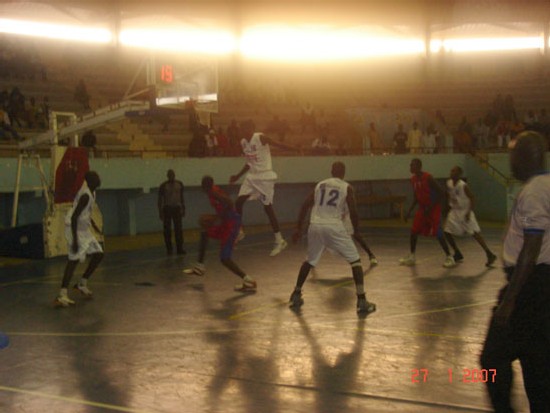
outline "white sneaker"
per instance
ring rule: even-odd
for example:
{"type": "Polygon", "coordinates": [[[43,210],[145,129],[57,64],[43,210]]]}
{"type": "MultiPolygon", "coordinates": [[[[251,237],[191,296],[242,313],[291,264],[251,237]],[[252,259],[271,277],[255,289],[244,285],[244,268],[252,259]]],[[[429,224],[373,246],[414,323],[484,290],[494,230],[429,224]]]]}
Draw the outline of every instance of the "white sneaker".
{"type": "Polygon", "coordinates": [[[54,306],[57,307],[67,307],[75,304],[75,301],[71,300],[68,296],[64,295],[59,295],[54,301],[54,306]]]}
{"type": "Polygon", "coordinates": [[[456,264],[456,263],[452,255],[448,255],[445,260],[443,264],[443,267],[448,268],[454,267],[456,264]]]}
{"type": "Polygon", "coordinates": [[[282,241],[276,242],[270,254],[272,257],[277,255],[281,252],[288,246],[287,242],[283,239],[282,241]]]}
{"type": "Polygon", "coordinates": [[[234,289],[235,291],[244,292],[255,292],[257,287],[256,281],[244,281],[240,284],[235,285],[234,289]]]}
{"type": "Polygon", "coordinates": [[[183,272],[184,274],[191,275],[203,276],[205,274],[206,270],[204,264],[199,263],[195,263],[191,268],[184,269],[183,272]]]}
{"type": "Polygon", "coordinates": [[[237,243],[243,240],[245,237],[246,236],[245,233],[242,228],[241,228],[235,240],[236,244],[237,243]]]}
{"type": "Polygon", "coordinates": [[[86,286],[79,283],[73,286],[73,289],[80,292],[82,295],[88,298],[91,298],[93,294],[93,292],[86,286]]]}
{"type": "Polygon", "coordinates": [[[371,257],[369,261],[371,266],[375,266],[378,265],[378,261],[375,256],[371,257]]]}
{"type": "Polygon", "coordinates": [[[400,259],[399,262],[400,265],[411,266],[415,265],[415,258],[414,254],[409,254],[409,255],[400,259]]]}

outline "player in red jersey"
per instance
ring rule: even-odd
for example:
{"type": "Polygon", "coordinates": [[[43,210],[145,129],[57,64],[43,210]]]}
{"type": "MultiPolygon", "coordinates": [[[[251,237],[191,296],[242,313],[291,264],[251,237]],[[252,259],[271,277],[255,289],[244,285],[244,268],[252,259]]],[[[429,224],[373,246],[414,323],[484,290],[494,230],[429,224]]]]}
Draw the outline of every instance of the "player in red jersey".
{"type": "Polygon", "coordinates": [[[241,226],[241,217],[236,211],[233,202],[222,189],[215,185],[212,177],[208,176],[204,176],[201,185],[203,190],[208,196],[211,204],[215,210],[217,215],[216,219],[209,219],[203,216],[200,221],[202,228],[199,250],[198,262],[192,267],[182,271],[187,274],[203,275],[205,273],[204,258],[209,238],[219,239],[221,248],[220,255],[220,261],[227,268],[242,279],[242,283],[235,286],[235,291],[248,292],[252,292],[256,291],[256,282],[242,270],[232,259],[232,254],[235,242],[241,226]]]}
{"type": "Polygon", "coordinates": [[[410,162],[411,181],[414,193],[414,200],[407,213],[405,220],[407,220],[415,206],[419,206],[415,214],[411,230],[410,241],[410,254],[399,261],[401,265],[406,265],[411,266],[415,264],[415,255],[418,235],[436,237],[445,253],[446,257],[443,266],[449,268],[455,266],[455,261],[449,250],[442,228],[441,221],[441,204],[440,200],[444,199],[445,193],[444,191],[429,173],[422,171],[422,163],[420,159],[415,158],[410,162]]]}

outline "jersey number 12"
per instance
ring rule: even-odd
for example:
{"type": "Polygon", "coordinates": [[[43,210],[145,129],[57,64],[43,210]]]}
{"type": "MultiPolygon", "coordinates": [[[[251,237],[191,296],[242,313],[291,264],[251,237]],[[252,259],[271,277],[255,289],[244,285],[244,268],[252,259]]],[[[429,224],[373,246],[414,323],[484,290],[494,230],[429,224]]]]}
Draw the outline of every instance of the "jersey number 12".
{"type": "MultiPolygon", "coordinates": [[[[326,205],[337,207],[337,201],[339,197],[339,191],[335,189],[333,189],[328,192],[328,199],[326,203],[326,205]]],[[[321,188],[321,195],[319,204],[321,207],[324,203],[326,192],[325,188],[321,188]]]]}

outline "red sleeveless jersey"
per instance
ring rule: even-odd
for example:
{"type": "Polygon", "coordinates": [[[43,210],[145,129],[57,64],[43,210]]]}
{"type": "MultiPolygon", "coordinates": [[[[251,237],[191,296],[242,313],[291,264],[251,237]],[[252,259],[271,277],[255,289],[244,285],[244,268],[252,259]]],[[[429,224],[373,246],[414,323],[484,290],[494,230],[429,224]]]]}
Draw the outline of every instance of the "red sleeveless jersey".
{"type": "Polygon", "coordinates": [[[429,182],[430,174],[426,172],[422,172],[420,177],[415,174],[411,177],[411,181],[416,199],[418,203],[421,207],[426,207],[430,205],[435,202],[436,198],[434,192],[430,186],[429,182]]]}

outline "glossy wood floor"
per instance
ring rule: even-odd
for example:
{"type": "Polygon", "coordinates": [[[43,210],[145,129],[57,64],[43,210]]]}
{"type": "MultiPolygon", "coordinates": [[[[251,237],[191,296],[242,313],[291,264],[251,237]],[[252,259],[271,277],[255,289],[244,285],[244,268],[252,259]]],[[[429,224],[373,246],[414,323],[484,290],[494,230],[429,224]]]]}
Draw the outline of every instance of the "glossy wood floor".
{"type": "MultiPolygon", "coordinates": [[[[364,228],[364,234],[379,260],[379,266],[365,269],[368,298],[377,303],[378,311],[362,320],[356,316],[354,289],[348,264],[328,251],[304,287],[305,304],[299,315],[289,309],[287,302],[305,253],[304,245],[293,245],[274,259],[268,256],[272,242],[270,234],[251,234],[238,247],[233,258],[258,281],[258,292],[252,295],[233,292],[237,279],[217,262],[217,245],[211,244],[205,277],[185,276],[181,270],[196,258],[196,245],[189,244],[187,257],[166,256],[162,247],[108,253],[89,285],[95,292],[94,300],[86,300],[73,293],[77,305],[66,309],[52,308],[65,264],[64,258],[24,262],[0,268],[0,329],[10,337],[10,346],[0,351],[0,412],[16,413],[135,412],[252,412],[256,413],[319,412],[491,412],[483,383],[478,382],[479,355],[496,295],[504,280],[501,268],[485,269],[485,254],[473,239],[459,239],[466,261],[451,269],[441,268],[445,257],[434,239],[420,239],[415,267],[401,267],[396,261],[408,252],[408,228],[364,228]]],[[[519,411],[528,411],[521,376],[516,374],[515,401],[519,411]]],[[[500,251],[502,229],[486,229],[484,235],[495,252],[500,251]]]]}

